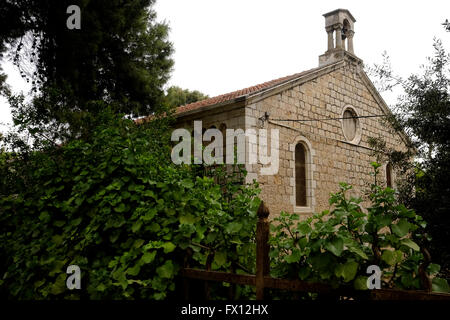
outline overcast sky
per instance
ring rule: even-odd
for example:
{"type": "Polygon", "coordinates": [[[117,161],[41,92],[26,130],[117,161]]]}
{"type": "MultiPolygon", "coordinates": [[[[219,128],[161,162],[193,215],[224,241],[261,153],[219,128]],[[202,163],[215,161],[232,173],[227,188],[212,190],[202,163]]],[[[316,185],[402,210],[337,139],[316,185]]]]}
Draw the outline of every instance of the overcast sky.
{"type": "MultiPolygon", "coordinates": [[[[387,51],[395,71],[401,75],[406,76],[413,72],[418,72],[420,65],[426,62],[425,58],[433,53],[432,45],[434,37],[440,38],[450,52],[450,32],[445,32],[441,23],[450,18],[450,0],[406,1],[317,0],[313,1],[287,0],[159,0],[155,7],[158,14],[158,19],[167,21],[171,27],[170,38],[175,47],[175,67],[168,85],[174,85],[193,90],[198,90],[211,96],[218,95],[305,70],[318,66],[318,56],[326,51],[327,43],[323,14],[338,8],[348,9],[356,19],[354,42],[355,53],[367,65],[382,61],[381,56],[383,51],[387,51]]],[[[8,81],[16,92],[27,89],[26,85],[10,63],[2,63],[9,76],[8,81]]],[[[6,123],[11,121],[10,113],[5,101],[0,99],[0,122],[6,123]]],[[[388,103],[394,102],[392,96],[384,95],[388,103]]]]}

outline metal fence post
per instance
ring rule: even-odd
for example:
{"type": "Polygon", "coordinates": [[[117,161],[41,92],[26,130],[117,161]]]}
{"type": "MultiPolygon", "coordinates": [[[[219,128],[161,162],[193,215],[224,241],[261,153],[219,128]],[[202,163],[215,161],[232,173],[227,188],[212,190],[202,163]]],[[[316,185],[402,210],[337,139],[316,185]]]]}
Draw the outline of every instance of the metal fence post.
{"type": "Polygon", "coordinates": [[[258,217],[256,236],[256,300],[264,300],[264,277],[268,275],[270,271],[269,248],[268,239],[269,241],[269,226],[268,217],[270,213],[267,207],[265,206],[262,200],[257,213],[258,217]]]}

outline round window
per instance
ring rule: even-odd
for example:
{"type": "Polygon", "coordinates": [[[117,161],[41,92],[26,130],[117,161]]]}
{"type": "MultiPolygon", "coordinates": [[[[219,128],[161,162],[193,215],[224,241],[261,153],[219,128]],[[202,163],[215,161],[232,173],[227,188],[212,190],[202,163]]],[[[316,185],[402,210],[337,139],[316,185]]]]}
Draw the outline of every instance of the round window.
{"type": "Polygon", "coordinates": [[[344,113],[343,118],[343,127],[344,133],[346,137],[348,140],[352,140],[355,138],[356,134],[356,127],[357,125],[355,116],[352,111],[348,110],[347,109],[344,113]]]}
{"type": "Polygon", "coordinates": [[[357,115],[355,111],[352,107],[346,107],[343,112],[342,115],[342,127],[343,133],[347,141],[354,143],[358,143],[360,139],[359,121],[357,115]]]}

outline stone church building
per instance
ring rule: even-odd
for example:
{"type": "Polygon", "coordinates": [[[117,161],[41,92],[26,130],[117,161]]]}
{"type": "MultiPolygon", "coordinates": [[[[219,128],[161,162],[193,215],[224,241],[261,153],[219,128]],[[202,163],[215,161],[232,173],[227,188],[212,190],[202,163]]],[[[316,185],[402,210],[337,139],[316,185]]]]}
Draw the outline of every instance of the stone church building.
{"type": "MultiPolygon", "coordinates": [[[[309,214],[327,209],[330,192],[336,192],[339,187],[338,182],[346,182],[352,185],[354,195],[360,195],[374,179],[370,175],[372,168],[369,163],[375,160],[368,142],[369,137],[382,137],[386,142],[388,147],[394,147],[398,150],[405,150],[407,138],[404,134],[395,133],[382,122],[379,116],[391,114],[388,107],[362,68],[362,60],[355,55],[353,43],[355,19],[348,10],[340,9],[325,14],[325,28],[327,35],[327,51],[319,57],[319,67],[263,83],[247,88],[179,107],[176,113],[178,127],[192,128],[194,120],[202,120],[204,128],[235,129],[279,129],[279,169],[276,175],[261,175],[259,170],[262,164],[246,164],[248,181],[257,180],[262,190],[260,195],[273,215],[283,211],[309,214]]],[[[395,174],[389,164],[384,163],[381,169],[381,182],[395,187],[395,174]]]]}

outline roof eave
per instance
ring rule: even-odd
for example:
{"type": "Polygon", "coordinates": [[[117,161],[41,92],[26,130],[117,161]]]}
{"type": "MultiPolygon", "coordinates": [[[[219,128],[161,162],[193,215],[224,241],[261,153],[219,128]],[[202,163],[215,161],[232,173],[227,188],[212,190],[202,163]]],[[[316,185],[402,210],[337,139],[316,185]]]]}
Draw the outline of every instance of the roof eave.
{"type": "Polygon", "coordinates": [[[238,104],[242,102],[245,102],[246,98],[249,95],[243,95],[229,100],[214,104],[210,105],[207,105],[202,107],[187,111],[174,114],[175,118],[185,117],[199,113],[206,111],[208,111],[219,107],[223,107],[229,105],[238,104]]]}

